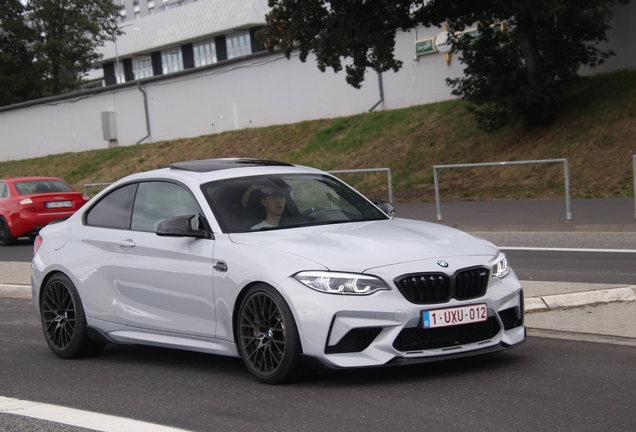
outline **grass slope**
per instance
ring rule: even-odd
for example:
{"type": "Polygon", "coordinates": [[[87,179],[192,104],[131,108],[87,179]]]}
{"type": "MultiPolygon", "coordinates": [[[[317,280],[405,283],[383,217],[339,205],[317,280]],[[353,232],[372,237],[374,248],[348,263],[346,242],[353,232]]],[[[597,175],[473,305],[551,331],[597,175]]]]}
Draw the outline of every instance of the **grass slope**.
{"type": "MultiPolygon", "coordinates": [[[[565,158],[569,160],[572,198],[633,196],[633,172],[632,155],[636,154],[636,71],[621,71],[590,77],[588,84],[564,100],[564,109],[551,127],[529,132],[520,127],[489,133],[480,131],[462,101],[454,100],[397,110],[368,113],[342,118],[319,120],[140,145],[57,155],[0,163],[0,178],[30,175],[61,176],[80,190],[87,183],[111,182],[131,173],[163,167],[178,161],[222,157],[258,157],[311,166],[326,170],[391,167],[393,177],[394,200],[398,202],[415,201],[430,201],[434,199],[433,165],[565,158]]],[[[441,194],[445,200],[525,199],[562,197],[564,193],[563,164],[463,169],[446,169],[439,171],[441,194]]],[[[343,179],[372,197],[387,198],[386,173],[340,175],[343,179]]]]}

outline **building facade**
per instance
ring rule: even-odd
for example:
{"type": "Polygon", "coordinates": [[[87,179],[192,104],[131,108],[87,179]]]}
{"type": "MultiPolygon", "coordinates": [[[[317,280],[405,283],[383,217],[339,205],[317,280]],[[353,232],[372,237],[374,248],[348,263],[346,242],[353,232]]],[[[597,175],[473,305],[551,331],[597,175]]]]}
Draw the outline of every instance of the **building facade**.
{"type": "MultiPolygon", "coordinates": [[[[375,110],[398,109],[452,98],[444,79],[462,76],[463,67],[455,53],[446,62],[443,54],[429,47],[429,42],[442,31],[437,28],[422,28],[396,34],[395,56],[404,63],[398,73],[388,72],[380,75],[368,70],[362,89],[354,89],[346,83],[344,73],[320,72],[311,54],[304,64],[294,54],[289,61],[280,53],[268,53],[253,35],[264,22],[267,0],[200,0],[160,13],[151,14],[120,22],[121,35],[102,48],[103,58],[95,67],[102,68],[104,86],[64,95],[0,108],[0,162],[63,153],[199,136],[246,128],[295,123],[300,121],[353,115],[375,110]]],[[[618,6],[607,46],[617,54],[601,67],[583,72],[588,74],[636,67],[636,33],[632,30],[636,17],[636,3],[618,6]]]]}
{"type": "Polygon", "coordinates": [[[153,0],[112,0],[121,6],[120,13],[120,21],[123,22],[136,19],[140,17],[153,14],[157,12],[161,12],[173,9],[199,0],[157,0],[156,2],[153,0]]]}

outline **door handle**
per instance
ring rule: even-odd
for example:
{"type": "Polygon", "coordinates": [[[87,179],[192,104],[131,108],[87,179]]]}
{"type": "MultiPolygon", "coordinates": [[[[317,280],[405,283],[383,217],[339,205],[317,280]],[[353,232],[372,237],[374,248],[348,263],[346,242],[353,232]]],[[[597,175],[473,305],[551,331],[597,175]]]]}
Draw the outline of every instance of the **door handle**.
{"type": "Polygon", "coordinates": [[[123,248],[128,249],[132,248],[136,246],[136,243],[131,239],[127,239],[123,240],[120,240],[119,245],[119,246],[123,248]]]}
{"type": "Polygon", "coordinates": [[[213,267],[216,270],[222,272],[227,272],[228,268],[225,262],[221,261],[217,261],[213,267]]]}

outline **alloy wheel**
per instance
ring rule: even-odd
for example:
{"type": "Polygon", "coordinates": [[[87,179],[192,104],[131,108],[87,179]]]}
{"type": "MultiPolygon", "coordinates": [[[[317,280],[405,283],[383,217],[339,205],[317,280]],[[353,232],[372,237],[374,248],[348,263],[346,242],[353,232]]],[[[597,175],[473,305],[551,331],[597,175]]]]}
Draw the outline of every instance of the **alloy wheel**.
{"type": "Polygon", "coordinates": [[[59,350],[63,350],[69,347],[72,342],[75,335],[76,325],[76,306],[70,291],[66,285],[60,281],[56,281],[47,285],[42,301],[42,316],[44,331],[47,339],[52,346],[59,350]]]}
{"type": "Polygon", "coordinates": [[[254,373],[264,376],[272,375],[278,370],[284,358],[286,347],[286,332],[284,319],[280,307],[268,293],[258,292],[252,295],[245,301],[240,319],[240,333],[242,352],[246,361],[254,373]]]}

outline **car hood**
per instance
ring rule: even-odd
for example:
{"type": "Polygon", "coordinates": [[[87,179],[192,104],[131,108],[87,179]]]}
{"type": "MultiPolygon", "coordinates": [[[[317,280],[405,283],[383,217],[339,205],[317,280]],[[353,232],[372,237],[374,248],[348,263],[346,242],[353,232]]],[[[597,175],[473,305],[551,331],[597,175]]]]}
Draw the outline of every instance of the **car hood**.
{"type": "Polygon", "coordinates": [[[494,257],[498,252],[497,246],[458,230],[441,225],[425,222],[403,219],[327,225],[254,232],[229,234],[231,241],[238,244],[266,249],[271,253],[283,253],[296,255],[311,260],[332,270],[361,272],[372,268],[426,259],[442,259],[450,257],[485,255],[494,257]]]}

